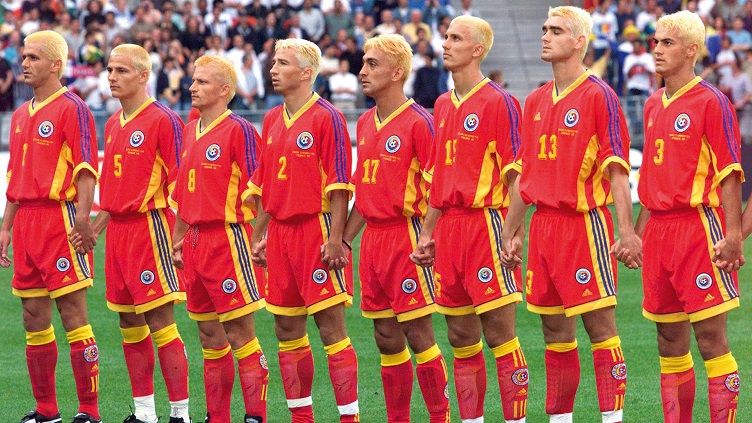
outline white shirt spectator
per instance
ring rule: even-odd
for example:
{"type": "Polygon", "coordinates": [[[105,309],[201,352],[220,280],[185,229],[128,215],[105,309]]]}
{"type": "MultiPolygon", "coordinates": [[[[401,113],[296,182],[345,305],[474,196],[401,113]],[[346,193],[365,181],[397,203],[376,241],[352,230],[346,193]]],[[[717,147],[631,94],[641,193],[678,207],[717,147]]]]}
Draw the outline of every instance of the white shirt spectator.
{"type": "Polygon", "coordinates": [[[357,77],[348,71],[342,72],[340,68],[340,71],[330,76],[329,81],[329,87],[332,93],[331,98],[335,104],[342,102],[350,102],[354,103],[357,97],[358,83],[357,77]]]}
{"type": "Polygon", "coordinates": [[[595,10],[592,15],[593,23],[593,33],[596,38],[591,42],[594,49],[605,49],[610,47],[610,43],[615,42],[618,31],[618,22],[615,14],[610,11],[603,13],[601,13],[600,8],[595,10]]]}
{"type": "Polygon", "coordinates": [[[651,53],[644,52],[640,54],[632,53],[626,56],[624,63],[623,70],[626,81],[626,86],[627,90],[634,89],[648,93],[652,92],[653,84],[653,76],[655,72],[655,63],[651,53]]]}
{"type": "MultiPolygon", "coordinates": [[[[321,0],[320,7],[322,12],[326,14],[330,12],[334,9],[334,4],[336,0],[321,0]]],[[[345,11],[347,12],[351,12],[350,0],[340,0],[345,11]]]]}
{"type": "Polygon", "coordinates": [[[298,14],[300,21],[300,25],[312,38],[317,40],[324,34],[325,28],[325,21],[323,13],[318,8],[312,8],[308,11],[302,9],[298,14]]]}

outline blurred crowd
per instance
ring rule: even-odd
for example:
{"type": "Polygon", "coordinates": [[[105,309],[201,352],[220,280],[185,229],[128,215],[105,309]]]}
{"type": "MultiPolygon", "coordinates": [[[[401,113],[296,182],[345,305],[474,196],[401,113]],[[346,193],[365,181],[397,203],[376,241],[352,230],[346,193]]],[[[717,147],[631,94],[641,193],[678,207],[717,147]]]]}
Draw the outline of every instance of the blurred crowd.
{"type": "MultiPolygon", "coordinates": [[[[651,52],[656,22],[662,15],[686,9],[699,14],[706,25],[706,46],[696,67],[696,73],[719,87],[729,98],[737,112],[744,142],[752,144],[752,0],[585,0],[585,7],[591,11],[594,23],[591,47],[585,60],[590,67],[613,87],[617,94],[624,97],[625,110],[631,124],[641,126],[642,105],[645,99],[662,84],[655,72],[655,64],[651,52]]],[[[641,127],[633,127],[632,132],[641,134],[641,127]]]]}
{"type": "Polygon", "coordinates": [[[308,39],[319,44],[323,54],[320,73],[314,89],[343,110],[368,106],[360,91],[357,74],[362,66],[364,41],[378,34],[402,33],[414,49],[413,71],[406,85],[406,92],[423,106],[431,108],[438,95],[450,88],[451,79],[442,64],[442,43],[444,34],[452,17],[462,14],[479,15],[470,0],[462,0],[454,7],[449,0],[3,0],[0,4],[0,38],[3,47],[0,62],[0,111],[10,111],[31,97],[31,90],[22,83],[21,69],[22,41],[27,34],[42,29],[52,29],[62,34],[69,44],[69,63],[66,69],[65,84],[83,98],[93,111],[114,112],[120,107],[109,91],[105,61],[113,47],[130,41],[144,46],[151,55],[153,67],[149,88],[153,96],[177,111],[190,109],[189,87],[192,79],[192,63],[198,56],[207,53],[225,56],[234,63],[239,77],[236,97],[230,107],[236,110],[275,107],[283,100],[272,91],[269,72],[275,39],[294,37],[308,39]]]}

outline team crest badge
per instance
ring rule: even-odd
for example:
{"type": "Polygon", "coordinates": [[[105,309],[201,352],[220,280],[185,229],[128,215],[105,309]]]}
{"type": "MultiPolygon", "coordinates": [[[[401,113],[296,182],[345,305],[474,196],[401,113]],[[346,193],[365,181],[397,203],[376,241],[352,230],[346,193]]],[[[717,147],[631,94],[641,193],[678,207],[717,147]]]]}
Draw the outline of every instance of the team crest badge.
{"type": "Polygon", "coordinates": [[[83,356],[86,362],[90,363],[97,362],[99,354],[98,353],[98,348],[96,344],[94,344],[85,348],[83,352],[83,356]]]}
{"type": "Polygon", "coordinates": [[[61,257],[56,262],[56,267],[58,271],[63,272],[68,271],[70,268],[70,262],[67,258],[61,257]]]}
{"type": "Polygon", "coordinates": [[[302,150],[308,150],[313,146],[314,140],[313,136],[310,132],[304,131],[299,134],[296,141],[297,146],[302,150]]]}
{"type": "Polygon", "coordinates": [[[264,369],[268,369],[268,366],[266,358],[264,354],[261,354],[259,358],[259,362],[260,366],[264,369]]]}
{"type": "Polygon", "coordinates": [[[313,281],[318,284],[324,284],[328,279],[328,273],[323,269],[317,269],[313,272],[312,277],[313,281]]]}
{"type": "Polygon", "coordinates": [[[235,292],[237,288],[237,284],[233,279],[227,278],[229,279],[225,279],[222,283],[222,290],[227,294],[231,294],[235,292]]]}
{"type": "Polygon", "coordinates": [[[581,268],[577,270],[575,277],[578,283],[583,284],[583,285],[588,283],[591,279],[591,273],[588,269],[584,268],[581,268]]]}
{"type": "Polygon", "coordinates": [[[579,119],[579,114],[577,110],[573,108],[566,112],[564,119],[564,125],[569,128],[573,127],[578,123],[579,119]]]}
{"type": "Polygon", "coordinates": [[[674,124],[674,128],[677,132],[682,133],[686,131],[689,127],[691,122],[689,117],[687,113],[683,113],[678,116],[677,117],[674,124]]]}
{"type": "Polygon", "coordinates": [[[487,283],[491,281],[493,277],[493,273],[491,269],[487,267],[480,268],[477,274],[478,279],[483,283],[487,283]]]}
{"type": "Polygon", "coordinates": [[[139,130],[137,130],[132,133],[129,141],[131,146],[135,148],[135,147],[139,147],[144,142],[145,138],[145,136],[143,132],[139,130]]]}
{"type": "Polygon", "coordinates": [[[205,155],[206,159],[210,161],[215,161],[220,158],[221,153],[221,149],[219,145],[215,143],[208,146],[205,155]]]}
{"type": "Polygon", "coordinates": [[[144,270],[140,275],[140,281],[145,285],[149,285],[153,283],[155,279],[155,276],[153,272],[149,270],[144,270]]]}
{"type": "Polygon", "coordinates": [[[627,367],[625,363],[617,363],[612,367],[611,374],[614,379],[618,380],[622,380],[626,379],[627,375],[627,367]]]}
{"type": "Polygon", "coordinates": [[[414,293],[417,289],[417,284],[415,280],[413,279],[408,278],[403,281],[401,285],[401,288],[405,294],[410,294],[414,293]]]}
{"type": "Polygon", "coordinates": [[[740,381],[738,373],[734,373],[727,376],[724,383],[725,385],[728,390],[734,393],[738,393],[740,389],[740,381]]]}
{"type": "Polygon", "coordinates": [[[712,284],[712,279],[710,275],[706,273],[700,273],[696,278],[695,282],[697,287],[704,290],[709,289],[712,284]]]}
{"type": "Polygon", "coordinates": [[[463,125],[465,130],[469,132],[473,132],[478,128],[479,124],[479,119],[477,115],[478,114],[472,113],[468,115],[467,115],[464,121],[463,125]]]}
{"type": "Polygon", "coordinates": [[[511,376],[511,379],[514,384],[520,386],[524,386],[528,384],[529,374],[527,368],[522,368],[515,370],[511,376]]]}
{"type": "Polygon", "coordinates": [[[53,133],[54,132],[54,128],[53,124],[48,120],[44,120],[40,125],[38,129],[38,132],[41,137],[46,138],[50,137],[53,133]]]}
{"type": "Polygon", "coordinates": [[[395,153],[400,149],[401,145],[401,141],[399,137],[395,135],[389,137],[386,141],[385,146],[386,151],[391,154],[395,153]]]}

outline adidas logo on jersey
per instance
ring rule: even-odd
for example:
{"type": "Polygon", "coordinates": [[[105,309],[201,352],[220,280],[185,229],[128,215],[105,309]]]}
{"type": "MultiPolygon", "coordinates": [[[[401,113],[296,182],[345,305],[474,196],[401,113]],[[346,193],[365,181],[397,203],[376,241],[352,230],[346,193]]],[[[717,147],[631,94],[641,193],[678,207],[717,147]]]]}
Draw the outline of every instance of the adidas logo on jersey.
{"type": "Polygon", "coordinates": [[[493,288],[489,287],[485,290],[484,294],[486,295],[490,295],[495,293],[495,290],[493,288]]]}
{"type": "Polygon", "coordinates": [[[320,291],[320,295],[326,295],[330,292],[325,288],[324,288],[320,291]]]}
{"type": "Polygon", "coordinates": [[[707,294],[704,300],[704,302],[709,302],[715,299],[715,298],[711,293],[707,294]]]}
{"type": "Polygon", "coordinates": [[[415,298],[411,298],[409,302],[408,301],[408,305],[412,305],[417,304],[417,300],[415,298]]]}
{"type": "Polygon", "coordinates": [[[231,305],[237,304],[238,302],[236,298],[233,298],[230,303],[231,303],[231,305]]]}
{"type": "Polygon", "coordinates": [[[535,116],[534,117],[534,121],[539,121],[541,120],[541,116],[540,112],[536,112],[535,116]]]}
{"type": "Polygon", "coordinates": [[[521,388],[523,389],[520,389],[517,393],[518,396],[522,396],[527,394],[527,392],[526,388],[521,388]]]}
{"type": "Polygon", "coordinates": [[[151,296],[156,294],[156,292],[152,289],[151,289],[147,292],[147,296],[151,296]]]}
{"type": "Polygon", "coordinates": [[[592,295],[592,293],[589,289],[586,289],[584,292],[583,290],[582,297],[584,297],[592,295]]]}
{"type": "Polygon", "coordinates": [[[65,275],[63,279],[63,283],[69,282],[72,279],[67,275],[65,275]]]}
{"type": "Polygon", "coordinates": [[[364,145],[365,143],[365,139],[366,138],[362,137],[359,142],[359,145],[364,145]]]}

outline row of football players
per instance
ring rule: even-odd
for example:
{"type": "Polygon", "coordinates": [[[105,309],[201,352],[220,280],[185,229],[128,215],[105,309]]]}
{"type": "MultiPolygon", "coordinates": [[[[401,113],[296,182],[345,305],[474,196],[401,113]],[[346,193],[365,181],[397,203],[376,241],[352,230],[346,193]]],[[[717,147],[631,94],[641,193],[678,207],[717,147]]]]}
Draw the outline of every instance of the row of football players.
{"type": "Polygon", "coordinates": [[[358,421],[357,358],[346,332],[343,309],[353,299],[349,244],[365,225],[360,252],[363,315],[373,319],[389,421],[408,421],[413,372],[410,351],[416,353],[417,378],[432,421],[449,422],[447,371],[433,334],[430,316],[436,310],[445,315],[454,358],[454,379],[462,422],[482,422],[486,380],[481,333],[495,356],[504,419],[512,423],[526,420],[528,370],[515,330],[515,308],[522,298],[519,268],[526,204],[535,204],[525,280],[528,309],[541,315],[546,351],[546,411],[554,422],[570,422],[579,375],[574,316],[581,315],[592,344],[599,402],[603,422],[621,422],[628,374],[615,323],[617,258],[632,268],[643,266],[644,315],[657,323],[665,421],[691,421],[695,382],[688,340],[692,324],[709,374],[711,421],[734,421],[739,388],[738,369],[725,340],[725,314],[739,304],[735,269],[743,265],[738,124],[728,101],[691,70],[705,35],[700,19],[687,11],[664,17],[657,27],[656,63],[667,86],[647,102],[645,156],[639,188],[644,207],[633,228],[627,180],[629,140],[618,100],[610,89],[581,65],[592,22],[586,12],[574,7],[552,8],[543,27],[541,58],[552,64],[554,79],[528,96],[523,114],[516,99],[481,75],[480,65],[494,42],[489,23],[469,16],[454,19],[446,35],[444,59],[457,87],[437,100],[433,117],[402,94],[402,85],[410,70],[411,50],[400,36],[379,36],[368,42],[360,77],[364,90],[377,104],[357,121],[358,170],[350,177],[350,144],[343,115],[311,91],[321,53],[315,45],[301,40],[277,41],[271,74],[274,88],[286,101],[265,115],[262,137],[251,124],[226,109],[236,82],[231,64],[211,55],[198,59],[190,94],[201,116],[184,127],[176,115],[146,95],[149,55],[137,45],[114,48],[107,67],[112,91],[123,107],[106,125],[105,157],[100,180],[101,211],[93,223],[88,218],[97,170],[93,122],[83,103],[59,84],[66,44],[54,33],[40,32],[27,36],[23,73],[36,98],[13,114],[8,203],[0,237],[4,265],[13,224],[13,292],[22,298],[30,375],[37,406],[22,422],[60,421],[53,383],[57,349],[50,321],[51,300],[55,299],[67,332],[80,403],[75,422],[98,422],[98,349],[86,317],[84,289],[92,284],[92,250],[98,234],[108,227],[105,270],[107,305],[119,314],[126,362],[132,382],[135,412],[127,421],[156,422],[152,380],[155,342],[171,404],[171,422],[188,421],[187,362],[173,316],[173,303],[184,300],[201,334],[208,421],[228,422],[236,356],[248,422],[266,421],[267,365],[254,330],[253,313],[264,306],[274,314],[284,392],[294,421],[313,421],[311,390],[314,368],[305,323],[312,314],[327,352],[331,380],[342,421],[358,421]],[[620,237],[615,242],[612,219],[606,205],[615,201],[620,237]],[[356,207],[347,217],[347,201],[354,190],[356,207]]]}

